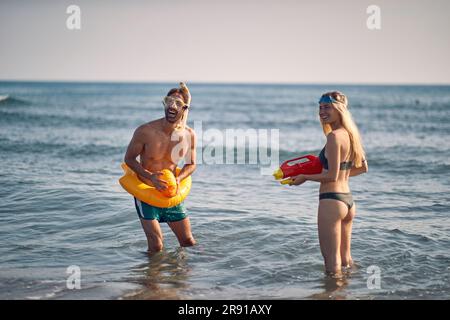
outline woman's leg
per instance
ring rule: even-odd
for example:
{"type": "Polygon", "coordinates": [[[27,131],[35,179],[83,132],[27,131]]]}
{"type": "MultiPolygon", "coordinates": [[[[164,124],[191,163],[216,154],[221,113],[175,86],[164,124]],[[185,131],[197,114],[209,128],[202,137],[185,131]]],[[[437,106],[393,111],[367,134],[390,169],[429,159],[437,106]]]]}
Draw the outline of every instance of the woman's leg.
{"type": "Polygon", "coordinates": [[[342,262],[342,266],[346,267],[350,267],[354,264],[351,255],[351,238],[353,219],[356,213],[356,204],[354,203],[341,223],[341,250],[340,248],[342,262]]]}
{"type": "Polygon", "coordinates": [[[330,199],[324,199],[319,201],[318,223],[319,239],[322,254],[324,258],[326,273],[339,274],[341,271],[342,260],[341,259],[341,222],[349,210],[346,204],[341,201],[330,199]]]}

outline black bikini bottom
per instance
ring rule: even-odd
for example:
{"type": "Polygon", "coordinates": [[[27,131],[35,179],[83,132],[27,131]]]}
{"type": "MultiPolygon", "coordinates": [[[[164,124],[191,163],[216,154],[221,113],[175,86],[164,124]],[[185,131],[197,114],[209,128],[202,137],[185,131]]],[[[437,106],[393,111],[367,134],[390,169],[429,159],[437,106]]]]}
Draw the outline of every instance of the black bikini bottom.
{"type": "Polygon", "coordinates": [[[343,193],[333,192],[329,192],[327,193],[321,193],[319,196],[319,200],[326,199],[332,199],[344,202],[348,207],[349,210],[353,205],[354,203],[353,198],[351,193],[343,193]]]}

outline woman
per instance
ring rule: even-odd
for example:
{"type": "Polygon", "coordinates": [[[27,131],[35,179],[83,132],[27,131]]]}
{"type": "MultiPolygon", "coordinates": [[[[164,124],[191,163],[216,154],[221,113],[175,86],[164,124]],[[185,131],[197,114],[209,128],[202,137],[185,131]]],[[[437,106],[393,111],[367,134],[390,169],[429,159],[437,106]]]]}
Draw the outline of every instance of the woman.
{"type": "Polygon", "coordinates": [[[345,95],[336,91],[323,94],[319,102],[319,115],[323,130],[327,138],[326,144],[319,156],[323,169],[320,174],[308,175],[297,175],[291,185],[300,185],[308,180],[320,182],[318,217],[318,229],[320,245],[325,264],[326,272],[333,275],[340,275],[342,266],[351,267],[353,263],[350,250],[352,223],[357,209],[351,195],[348,182],[350,176],[355,176],[368,171],[368,166],[358,130],[348,109],[348,101],[345,95]]]}

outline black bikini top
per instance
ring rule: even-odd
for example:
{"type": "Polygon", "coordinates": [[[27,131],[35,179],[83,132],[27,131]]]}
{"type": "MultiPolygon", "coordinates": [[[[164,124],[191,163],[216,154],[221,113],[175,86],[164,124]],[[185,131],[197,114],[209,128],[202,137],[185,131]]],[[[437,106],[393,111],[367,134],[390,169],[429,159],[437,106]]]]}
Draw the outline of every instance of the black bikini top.
{"type": "MultiPolygon", "coordinates": [[[[325,156],[325,146],[321,151],[319,155],[319,159],[324,169],[328,170],[328,161],[326,157],[325,156]]],[[[352,161],[347,161],[349,162],[341,162],[340,165],[340,170],[347,170],[351,169],[353,165],[352,161]]]]}

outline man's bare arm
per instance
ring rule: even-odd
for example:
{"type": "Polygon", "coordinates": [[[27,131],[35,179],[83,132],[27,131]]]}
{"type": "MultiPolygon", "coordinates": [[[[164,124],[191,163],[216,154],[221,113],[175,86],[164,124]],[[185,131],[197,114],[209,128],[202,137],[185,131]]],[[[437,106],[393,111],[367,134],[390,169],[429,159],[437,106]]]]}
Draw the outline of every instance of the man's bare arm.
{"type": "Polygon", "coordinates": [[[188,153],[189,158],[187,159],[187,163],[184,165],[177,178],[178,182],[182,181],[194,172],[196,168],[196,151],[197,141],[195,132],[192,129],[190,132],[190,149],[188,153]]]}
{"type": "Polygon", "coordinates": [[[141,164],[136,160],[137,156],[140,155],[143,150],[144,146],[144,135],[139,127],[135,132],[130,142],[125,155],[124,160],[128,167],[136,173],[144,178],[151,180],[153,173],[143,168],[141,164]]]}

